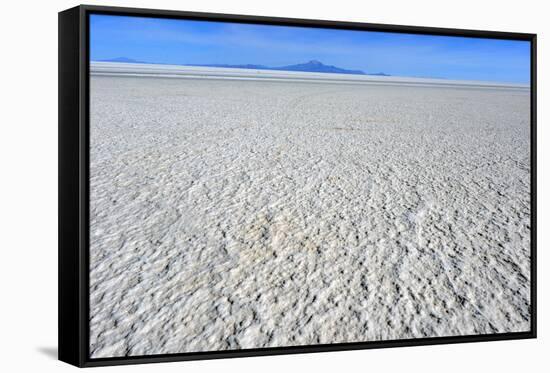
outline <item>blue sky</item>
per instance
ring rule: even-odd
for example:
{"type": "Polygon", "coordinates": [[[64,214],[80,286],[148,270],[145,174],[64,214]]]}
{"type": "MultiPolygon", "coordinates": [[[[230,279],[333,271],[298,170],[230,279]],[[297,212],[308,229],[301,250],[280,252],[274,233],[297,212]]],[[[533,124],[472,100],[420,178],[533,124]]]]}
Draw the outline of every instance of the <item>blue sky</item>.
{"type": "Polygon", "coordinates": [[[92,61],[122,57],[153,63],[185,64],[260,64],[273,67],[302,63],[311,60],[318,60],[326,64],[348,69],[359,69],[369,73],[383,72],[392,75],[401,76],[530,83],[530,42],[519,41],[358,31],[214,22],[102,15],[90,15],[90,49],[92,61]]]}

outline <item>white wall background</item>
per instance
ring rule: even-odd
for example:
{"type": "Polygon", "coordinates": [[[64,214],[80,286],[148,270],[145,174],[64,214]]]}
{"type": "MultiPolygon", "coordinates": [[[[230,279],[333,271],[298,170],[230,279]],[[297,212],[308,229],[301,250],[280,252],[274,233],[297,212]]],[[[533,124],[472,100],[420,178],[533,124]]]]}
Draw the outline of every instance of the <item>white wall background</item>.
{"type": "MultiPolygon", "coordinates": [[[[2,95],[0,113],[0,370],[6,372],[29,371],[68,371],[73,368],[56,360],[57,330],[57,12],[79,4],[75,1],[27,1],[3,1],[0,25],[0,87],[2,95]]],[[[538,33],[538,100],[539,104],[538,139],[538,252],[539,338],[535,340],[512,341],[311,354],[119,367],[109,369],[113,371],[171,371],[202,372],[235,371],[243,372],[342,371],[472,372],[487,370],[499,372],[538,371],[550,368],[548,302],[550,264],[546,250],[550,243],[550,173],[550,131],[546,127],[549,109],[550,26],[544,1],[412,0],[356,1],[352,0],[324,1],[275,0],[269,1],[247,0],[189,0],[183,1],[157,0],[97,1],[89,0],[91,4],[288,17],[443,27],[538,33]]]]}

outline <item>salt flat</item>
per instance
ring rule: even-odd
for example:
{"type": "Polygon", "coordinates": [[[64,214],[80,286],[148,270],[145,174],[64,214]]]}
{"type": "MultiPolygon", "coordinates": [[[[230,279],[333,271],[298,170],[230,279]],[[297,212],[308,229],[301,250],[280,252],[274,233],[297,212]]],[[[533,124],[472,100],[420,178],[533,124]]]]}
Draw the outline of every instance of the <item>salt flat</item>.
{"type": "Polygon", "coordinates": [[[92,75],[90,122],[90,349],[92,358],[169,353],[527,331],[530,323],[530,198],[529,91],[520,89],[372,84],[342,84],[226,79],[186,79],[92,75]]]}

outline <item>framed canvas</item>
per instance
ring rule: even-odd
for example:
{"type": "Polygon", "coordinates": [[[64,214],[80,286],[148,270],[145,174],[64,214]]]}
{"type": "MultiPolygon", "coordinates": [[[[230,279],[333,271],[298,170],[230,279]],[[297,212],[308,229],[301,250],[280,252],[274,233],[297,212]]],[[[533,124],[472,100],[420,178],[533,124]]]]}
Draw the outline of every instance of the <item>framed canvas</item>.
{"type": "Polygon", "coordinates": [[[81,367],[91,366],[532,338],[536,337],[536,35],[530,34],[93,6],[80,6],[59,13],[59,359],[81,367]]]}

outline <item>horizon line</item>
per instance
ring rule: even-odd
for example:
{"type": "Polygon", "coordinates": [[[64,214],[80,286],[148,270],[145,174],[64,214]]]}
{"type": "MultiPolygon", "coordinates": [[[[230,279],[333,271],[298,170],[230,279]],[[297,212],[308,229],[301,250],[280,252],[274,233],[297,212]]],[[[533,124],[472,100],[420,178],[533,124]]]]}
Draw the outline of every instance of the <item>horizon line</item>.
{"type": "MultiPolygon", "coordinates": [[[[489,87],[502,88],[506,87],[522,89],[531,87],[531,83],[498,81],[457,79],[434,77],[410,76],[395,75],[376,73],[366,73],[360,74],[342,73],[326,72],[286,70],[273,68],[263,65],[267,69],[259,69],[240,67],[233,67],[239,65],[255,65],[253,64],[180,64],[158,62],[154,63],[141,61],[134,62],[90,59],[90,63],[141,65],[160,65],[178,67],[193,67],[213,69],[218,69],[261,70],[270,71],[271,73],[278,72],[282,73],[284,72],[296,74],[304,73],[309,74],[322,74],[328,76],[326,77],[337,75],[352,77],[353,76],[367,78],[376,78],[393,83],[403,82],[395,79],[412,79],[417,80],[421,84],[425,83],[429,84],[431,82],[422,82],[422,80],[433,80],[434,82],[439,80],[441,84],[457,85],[454,82],[473,83],[477,83],[482,86],[489,87]]],[[[106,75],[149,76],[178,77],[179,74],[173,73],[168,74],[166,73],[124,72],[121,70],[116,72],[111,71],[107,72],[90,72],[96,75],[106,75]]],[[[345,79],[349,81],[353,81],[353,79],[345,79]]],[[[477,86],[474,84],[466,84],[473,86],[477,86]]],[[[328,67],[333,65],[324,65],[328,67]]],[[[179,77],[187,77],[183,75],[179,77]]]]}
{"type": "Polygon", "coordinates": [[[219,68],[231,68],[247,70],[264,70],[298,72],[307,72],[321,74],[327,74],[331,75],[336,74],[347,75],[388,77],[399,78],[424,79],[444,80],[453,81],[470,82],[491,83],[530,87],[532,81],[524,82],[516,82],[497,80],[458,79],[454,78],[436,76],[414,75],[395,75],[381,71],[369,73],[362,70],[349,69],[333,65],[327,65],[316,59],[312,59],[305,62],[300,62],[289,65],[279,66],[273,66],[251,63],[240,63],[236,64],[224,63],[181,63],[159,62],[153,62],[143,61],[127,57],[120,56],[116,57],[103,59],[89,59],[89,62],[120,63],[150,65],[188,66],[219,68]],[[361,71],[362,74],[313,71],[305,71],[287,70],[281,69],[285,67],[306,64],[311,62],[318,62],[324,66],[333,67],[344,70],[353,71],[361,71]],[[246,65],[253,66],[260,66],[263,68],[247,68],[246,65]],[[114,61],[118,59],[125,59],[129,61],[114,61]]]}

